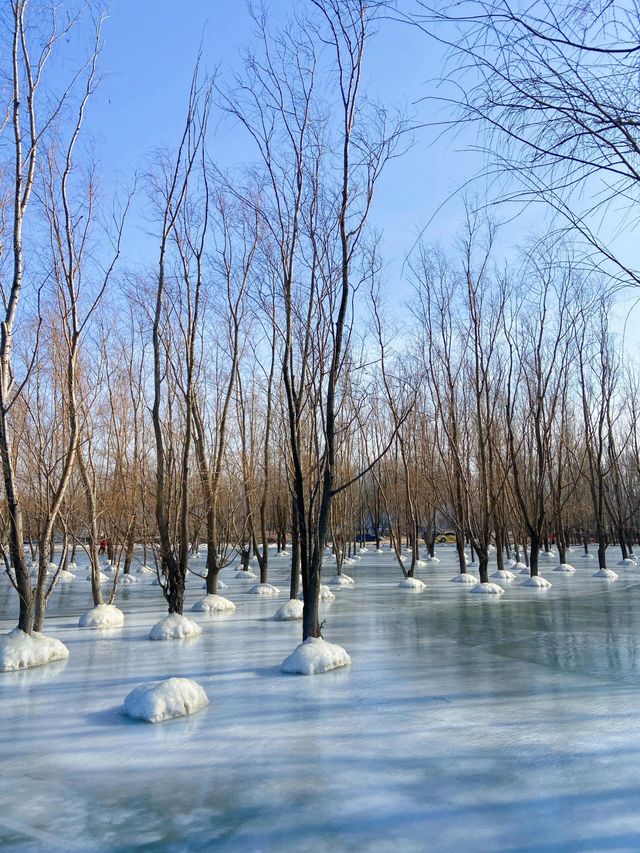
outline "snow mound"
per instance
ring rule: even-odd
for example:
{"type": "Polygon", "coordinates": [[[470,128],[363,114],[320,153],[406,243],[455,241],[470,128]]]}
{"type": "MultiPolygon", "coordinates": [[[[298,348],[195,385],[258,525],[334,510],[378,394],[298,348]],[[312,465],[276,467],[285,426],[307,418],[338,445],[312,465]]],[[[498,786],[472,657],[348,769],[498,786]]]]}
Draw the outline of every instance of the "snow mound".
{"type": "Polygon", "coordinates": [[[121,610],[114,605],[106,604],[101,604],[96,606],[82,615],[79,620],[79,627],[88,628],[101,628],[99,629],[122,627],[124,623],[124,615],[121,610]]]}
{"type": "Polygon", "coordinates": [[[359,553],[362,554],[367,554],[368,552],[366,547],[363,547],[359,549],[359,553]]]}
{"type": "Polygon", "coordinates": [[[297,646],[295,650],[285,659],[281,666],[281,671],[285,673],[312,675],[329,671],[336,668],[351,665],[351,659],[345,650],[338,645],[330,643],[321,638],[307,638],[304,642],[297,646]]]}
{"type": "Polygon", "coordinates": [[[436,556],[430,557],[432,556],[427,556],[425,559],[426,561],[431,562],[440,562],[440,559],[436,556]]]}
{"type": "Polygon", "coordinates": [[[453,582],[470,585],[477,584],[479,580],[474,576],[467,573],[459,573],[450,580],[453,582]]]}
{"type": "Polygon", "coordinates": [[[380,555],[384,553],[382,548],[376,548],[374,552],[375,554],[380,555]]]}
{"type": "Polygon", "coordinates": [[[536,588],[542,590],[546,590],[551,588],[552,584],[541,576],[531,576],[520,585],[523,587],[536,588]]]}
{"type": "Polygon", "coordinates": [[[418,567],[424,567],[428,564],[423,560],[419,559],[415,561],[415,566],[418,567]]]}
{"type": "Polygon", "coordinates": [[[251,587],[247,592],[249,594],[253,594],[263,596],[276,596],[281,592],[278,588],[268,583],[260,583],[251,587]]]}
{"type": "Polygon", "coordinates": [[[58,569],[58,565],[54,562],[49,562],[47,568],[47,574],[49,575],[54,574],[56,573],[58,569]]]}
{"type": "Polygon", "coordinates": [[[236,608],[235,604],[225,597],[215,594],[208,594],[196,602],[191,608],[192,612],[222,613],[227,612],[233,612],[236,608]]]}
{"type": "Polygon", "coordinates": [[[234,578],[239,579],[245,579],[249,580],[257,578],[257,575],[249,571],[244,571],[240,570],[234,574],[234,578]]]}
{"type": "Polygon", "coordinates": [[[553,571],[570,575],[575,573],[575,568],[569,564],[563,563],[555,567],[553,571]]]}
{"type": "Polygon", "coordinates": [[[68,569],[73,572],[77,570],[77,564],[74,560],[74,562],[70,562],[68,565],[68,569]]]}
{"type": "Polygon", "coordinates": [[[485,582],[487,583],[479,583],[473,586],[471,592],[473,593],[495,595],[499,595],[504,593],[504,589],[496,583],[485,582]]]}
{"type": "MultiPolygon", "coordinates": [[[[98,572],[98,579],[99,583],[103,583],[109,581],[109,577],[102,572],[98,572]]],[[[85,580],[89,582],[91,582],[92,578],[91,572],[86,576],[85,580]]]]}
{"type": "Polygon", "coordinates": [[[635,559],[629,558],[624,558],[618,562],[619,567],[620,566],[625,566],[636,567],[637,563],[635,559]]]}
{"type": "Polygon", "coordinates": [[[351,587],[355,585],[355,581],[348,575],[343,574],[341,575],[337,575],[328,580],[327,583],[328,585],[340,587],[351,587]]]}
{"type": "Polygon", "coordinates": [[[426,584],[422,581],[416,578],[411,577],[407,577],[400,581],[398,585],[400,588],[415,591],[421,591],[426,588],[426,584]]]}
{"type": "Polygon", "coordinates": [[[141,565],[137,570],[138,575],[139,574],[156,574],[156,570],[146,565],[141,565]]]}
{"type": "Polygon", "coordinates": [[[594,555],[590,553],[584,553],[581,555],[583,559],[594,559],[594,555]]]}
{"type": "Polygon", "coordinates": [[[298,599],[291,599],[284,603],[276,612],[272,618],[276,621],[289,621],[302,619],[304,606],[302,601],[298,599]]]}
{"type": "Polygon", "coordinates": [[[335,600],[335,595],[327,585],[321,584],[319,592],[319,601],[324,602],[330,602],[335,600]]]}
{"type": "MultiPolygon", "coordinates": [[[[335,595],[327,585],[321,584],[319,592],[319,601],[324,602],[329,602],[335,600],[335,595]]],[[[302,590],[301,590],[297,598],[302,601],[304,598],[304,594],[302,590]]]]}
{"type": "Polygon", "coordinates": [[[529,575],[530,571],[529,567],[525,564],[521,562],[517,562],[513,567],[514,571],[521,575],[529,575]]]}
{"type": "Polygon", "coordinates": [[[152,627],[149,636],[149,640],[158,640],[181,639],[196,636],[202,634],[202,628],[196,623],[181,614],[174,613],[169,615],[161,620],[152,627]]]}
{"type": "Polygon", "coordinates": [[[500,570],[496,570],[493,574],[490,576],[499,580],[510,581],[515,579],[516,575],[508,569],[504,569],[500,570]]]}
{"type": "Polygon", "coordinates": [[[137,584],[141,582],[139,578],[129,573],[125,574],[121,577],[121,581],[124,585],[137,584]]]}
{"type": "Polygon", "coordinates": [[[478,568],[479,566],[478,562],[474,560],[470,562],[467,561],[467,568],[472,568],[470,569],[478,568]]]}
{"type": "Polygon", "coordinates": [[[71,572],[67,570],[62,569],[59,574],[57,580],[58,583],[68,583],[76,579],[76,575],[71,572]]]}
{"type": "Polygon", "coordinates": [[[506,565],[507,565],[512,568],[515,566],[517,561],[513,558],[508,558],[507,562],[506,560],[506,565]]]}
{"type": "MultiPolygon", "coordinates": [[[[228,588],[227,584],[220,580],[218,580],[217,583],[217,589],[220,590],[224,590],[228,588]]],[[[207,586],[206,581],[203,585],[202,583],[202,589],[206,590],[207,586]]]]}
{"type": "Polygon", "coordinates": [[[11,671],[39,666],[54,661],[69,658],[69,652],[66,646],[60,641],[37,632],[33,632],[30,636],[17,627],[6,634],[0,635],[0,671],[11,671]]]}
{"type": "Polygon", "coordinates": [[[605,568],[601,569],[593,574],[592,577],[605,579],[612,580],[617,580],[618,578],[617,573],[609,569],[605,568]]]}
{"type": "Polygon", "coordinates": [[[540,556],[550,560],[553,559],[557,557],[556,553],[551,550],[547,551],[542,550],[540,553],[540,556]]]}
{"type": "Polygon", "coordinates": [[[126,697],[121,708],[125,715],[133,719],[154,723],[192,714],[202,710],[208,705],[208,698],[202,686],[189,678],[173,678],[152,682],[134,688],[126,697]]]}

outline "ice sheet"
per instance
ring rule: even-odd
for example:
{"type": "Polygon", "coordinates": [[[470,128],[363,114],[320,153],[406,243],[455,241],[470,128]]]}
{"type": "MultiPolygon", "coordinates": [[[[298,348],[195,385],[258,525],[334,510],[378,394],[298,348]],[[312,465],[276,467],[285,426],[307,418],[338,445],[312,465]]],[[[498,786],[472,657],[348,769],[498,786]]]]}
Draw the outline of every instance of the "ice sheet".
{"type": "MultiPolygon", "coordinates": [[[[149,628],[167,612],[160,590],[147,578],[121,592],[116,602],[127,618],[118,632],[82,631],[76,621],[91,604],[88,584],[62,584],[54,593],[45,631],[68,645],[70,659],[28,671],[0,674],[0,845],[11,851],[61,850],[272,851],[555,851],[640,849],[640,730],[637,723],[640,680],[640,571],[621,567],[615,583],[592,578],[593,564],[579,559],[574,576],[553,575],[554,562],[540,568],[554,583],[544,595],[511,580],[502,596],[475,596],[463,585],[449,583],[456,570],[453,546],[438,546],[440,561],[416,572],[428,587],[420,596],[410,596],[397,587],[403,574],[388,554],[367,556],[351,569],[356,585],[321,607],[325,638],[346,648],[353,666],[310,678],[284,676],[278,668],[300,641],[300,622],[273,622],[274,608],[288,599],[287,562],[271,567],[270,578],[283,592],[275,599],[246,594],[246,582],[233,580],[234,566],[221,572],[237,610],[230,618],[191,614],[204,630],[198,639],[158,643],[148,642],[149,628]],[[125,695],[139,683],[172,676],[192,677],[203,686],[212,703],[199,715],[149,727],[127,722],[119,711],[125,695]]],[[[0,585],[1,630],[14,626],[15,594],[5,580],[0,585]]],[[[192,577],[186,592],[185,614],[202,594],[200,578],[192,577]]]]}

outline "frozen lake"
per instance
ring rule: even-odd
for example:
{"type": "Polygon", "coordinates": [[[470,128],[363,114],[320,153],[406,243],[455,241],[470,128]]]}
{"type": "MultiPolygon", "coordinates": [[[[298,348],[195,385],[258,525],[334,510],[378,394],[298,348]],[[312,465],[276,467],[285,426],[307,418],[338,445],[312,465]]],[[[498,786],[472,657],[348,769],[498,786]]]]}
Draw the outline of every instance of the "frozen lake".
{"type": "MultiPolygon", "coordinates": [[[[565,577],[541,567],[554,586],[549,592],[520,588],[518,578],[501,598],[473,595],[450,579],[455,572],[452,546],[440,547],[441,563],[416,571],[429,587],[420,595],[398,589],[400,573],[389,556],[372,555],[344,569],[358,582],[353,589],[336,590],[336,601],[324,606],[326,639],[343,645],[353,658],[353,667],[314,677],[283,676],[277,667],[300,640],[300,625],[268,620],[288,595],[287,561],[274,559],[270,580],[282,589],[277,600],[244,594],[250,584],[221,573],[238,611],[228,618],[192,614],[204,628],[204,636],[186,641],[149,642],[149,627],[166,612],[159,590],[148,580],[123,590],[118,603],[127,616],[126,627],[104,633],[76,628],[79,615],[90,607],[90,588],[80,567],[77,580],[55,591],[46,631],[69,645],[70,660],[28,671],[0,674],[0,845],[7,850],[157,851],[205,850],[274,851],[583,851],[640,849],[640,569],[620,569],[614,584],[591,578],[595,563],[570,554],[577,575],[565,577]],[[172,675],[194,678],[204,686],[211,704],[199,715],[154,726],[126,721],[119,712],[126,693],[139,683],[172,675]]],[[[14,627],[15,596],[5,578],[0,583],[1,630],[14,627]]],[[[186,611],[202,594],[200,578],[190,578],[186,611]]]]}

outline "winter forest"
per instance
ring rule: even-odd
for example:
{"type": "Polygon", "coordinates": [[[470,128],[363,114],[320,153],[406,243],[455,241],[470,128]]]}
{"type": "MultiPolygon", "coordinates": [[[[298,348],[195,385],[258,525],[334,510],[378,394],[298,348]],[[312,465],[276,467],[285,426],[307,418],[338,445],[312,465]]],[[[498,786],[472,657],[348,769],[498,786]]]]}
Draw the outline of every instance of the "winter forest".
{"type": "MultiPolygon", "coordinates": [[[[640,15],[633,2],[565,2],[317,0],[247,7],[243,36],[228,67],[215,52],[217,4],[181,64],[189,73],[166,147],[150,137],[136,170],[109,174],[92,121],[114,68],[104,67],[111,11],[94,1],[4,0],[0,14],[0,463],[0,717],[3,725],[0,848],[10,850],[466,850],[639,850],[637,696],[640,679],[640,382],[634,302],[639,282],[635,201],[640,173],[640,15]],[[410,100],[377,98],[381,45],[393,38],[410,45],[420,85],[410,100]],[[423,193],[399,249],[385,241],[389,180],[397,193],[423,193]],[[433,171],[447,173],[447,199],[428,192],[433,171]],[[456,165],[465,151],[473,156],[473,176],[456,165]]],[[[160,10],[166,18],[190,14],[188,4],[160,10]]]]}

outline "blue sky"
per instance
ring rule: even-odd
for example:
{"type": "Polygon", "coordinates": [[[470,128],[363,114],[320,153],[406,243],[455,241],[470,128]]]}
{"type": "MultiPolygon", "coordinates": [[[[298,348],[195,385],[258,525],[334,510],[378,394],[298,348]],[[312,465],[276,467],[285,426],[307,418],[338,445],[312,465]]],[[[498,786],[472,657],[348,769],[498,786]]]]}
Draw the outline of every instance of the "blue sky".
{"type": "MultiPolygon", "coordinates": [[[[86,121],[100,163],[104,182],[109,187],[116,181],[129,182],[134,172],[144,173],[155,148],[175,145],[182,122],[189,83],[200,40],[208,69],[219,69],[222,80],[241,68],[243,51],[253,41],[253,25],[243,0],[134,0],[113,0],[105,29],[101,67],[103,79],[86,121]]],[[[434,128],[417,131],[412,149],[389,165],[381,180],[371,220],[373,225],[382,232],[387,282],[395,297],[410,295],[402,281],[402,260],[427,222],[432,220],[424,236],[452,248],[462,220],[461,195],[446,201],[482,167],[481,157],[469,150],[476,141],[470,129],[437,140],[434,128]]],[[[372,40],[366,63],[367,95],[384,103],[401,107],[420,124],[451,118],[452,114],[427,99],[440,93],[436,85],[444,64],[444,50],[414,28],[388,21],[381,24],[379,34],[372,40]]],[[[241,130],[219,114],[213,118],[214,134],[211,147],[220,166],[230,169],[252,156],[241,130]]],[[[132,216],[126,243],[127,262],[136,267],[155,263],[154,243],[140,214],[141,202],[132,216]]],[[[540,208],[503,227],[500,251],[508,255],[533,230],[542,228],[543,214],[540,208]]],[[[295,0],[276,0],[268,6],[276,20],[282,20],[295,6],[295,0]]],[[[635,318],[628,343],[636,350],[635,318]]],[[[480,181],[472,189],[481,196],[483,185],[480,181]]]]}
{"type": "MultiPolygon", "coordinates": [[[[118,175],[126,181],[136,169],[143,171],[154,148],[174,145],[180,130],[191,73],[201,36],[203,40],[205,59],[210,69],[219,68],[223,79],[242,67],[242,52],[252,41],[253,25],[243,1],[223,0],[214,3],[201,0],[185,0],[178,11],[176,2],[140,0],[114,0],[105,29],[105,46],[101,60],[103,79],[89,115],[89,124],[106,181],[118,175]]],[[[372,221],[383,233],[390,265],[402,257],[415,240],[417,233],[442,203],[471,173],[477,159],[462,151],[460,139],[431,145],[435,132],[418,132],[412,149],[401,159],[391,163],[381,182],[372,221]]],[[[398,106],[421,122],[433,120],[436,112],[428,105],[415,103],[435,88],[429,81],[438,76],[442,65],[442,52],[428,43],[424,35],[406,26],[387,22],[372,42],[367,63],[367,95],[386,103],[398,106]]],[[[240,129],[220,115],[211,145],[217,160],[230,169],[251,154],[240,129]]],[[[460,220],[458,208],[451,204],[438,217],[428,234],[446,240],[460,220]]],[[[289,0],[280,0],[270,6],[277,19],[293,7],[289,0]]],[[[144,251],[144,240],[130,242],[144,251]]]]}

